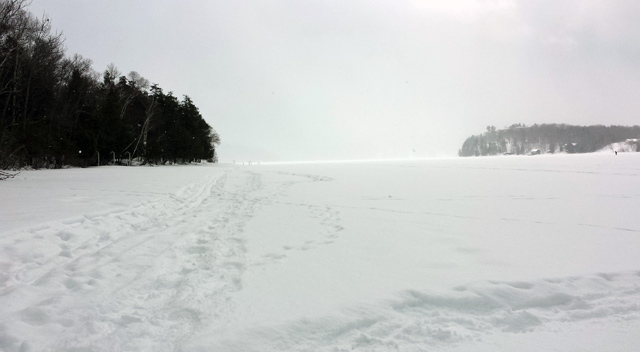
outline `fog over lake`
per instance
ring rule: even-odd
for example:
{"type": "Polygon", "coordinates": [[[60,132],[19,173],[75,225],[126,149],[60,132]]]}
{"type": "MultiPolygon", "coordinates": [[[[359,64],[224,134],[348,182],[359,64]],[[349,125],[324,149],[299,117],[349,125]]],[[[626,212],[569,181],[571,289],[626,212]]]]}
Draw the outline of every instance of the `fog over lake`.
{"type": "Polygon", "coordinates": [[[95,70],[101,72],[112,62],[124,73],[133,70],[179,96],[189,94],[207,121],[220,133],[223,142],[219,150],[221,161],[256,160],[270,161],[411,158],[455,155],[466,137],[483,132],[488,124],[501,128],[516,123],[546,123],[635,125],[640,107],[640,4],[636,1],[522,1],[514,0],[480,1],[469,0],[449,1],[408,0],[392,1],[220,1],[92,1],[34,0],[30,8],[35,14],[48,13],[55,28],[64,33],[69,54],[78,53],[93,60],[95,70]]]}

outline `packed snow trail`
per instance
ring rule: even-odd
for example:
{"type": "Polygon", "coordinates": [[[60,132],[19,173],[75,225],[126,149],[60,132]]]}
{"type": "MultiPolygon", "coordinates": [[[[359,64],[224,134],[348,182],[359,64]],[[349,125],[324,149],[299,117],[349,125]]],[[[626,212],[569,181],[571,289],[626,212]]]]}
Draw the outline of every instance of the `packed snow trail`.
{"type": "Polygon", "coordinates": [[[2,271],[0,343],[0,350],[15,351],[28,349],[57,351],[84,348],[94,351],[139,350],[172,351],[202,326],[222,326],[233,308],[232,293],[241,287],[241,273],[245,268],[242,229],[265,198],[259,176],[253,173],[227,170],[190,185],[173,195],[137,205],[129,209],[92,217],[84,217],[13,233],[2,238],[4,256],[0,260],[2,271]]]}

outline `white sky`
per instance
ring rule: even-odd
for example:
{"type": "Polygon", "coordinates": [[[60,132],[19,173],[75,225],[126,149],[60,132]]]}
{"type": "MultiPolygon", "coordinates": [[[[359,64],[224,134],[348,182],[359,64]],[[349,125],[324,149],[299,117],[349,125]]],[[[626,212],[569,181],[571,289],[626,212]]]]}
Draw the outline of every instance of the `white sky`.
{"type": "Polygon", "coordinates": [[[134,70],[166,90],[191,97],[207,121],[220,133],[223,143],[219,150],[221,161],[236,159],[274,161],[429,157],[455,155],[466,137],[482,132],[488,124],[500,128],[516,123],[624,124],[637,124],[640,107],[640,1],[531,0],[440,1],[418,0],[272,0],[244,0],[222,1],[196,0],[33,0],[30,10],[37,15],[47,12],[55,28],[64,33],[69,55],[77,53],[93,60],[95,70],[102,72],[112,61],[124,74],[134,70]]]}

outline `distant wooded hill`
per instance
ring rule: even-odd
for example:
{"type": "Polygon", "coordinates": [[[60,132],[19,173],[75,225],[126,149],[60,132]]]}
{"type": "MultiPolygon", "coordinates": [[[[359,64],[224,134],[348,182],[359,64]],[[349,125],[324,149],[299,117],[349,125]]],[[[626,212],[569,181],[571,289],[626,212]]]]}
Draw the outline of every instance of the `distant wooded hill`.
{"type": "Polygon", "coordinates": [[[533,152],[554,153],[558,152],[575,153],[584,153],[593,152],[602,149],[608,145],[630,139],[640,139],[640,126],[604,126],[600,125],[590,126],[577,126],[562,124],[546,124],[527,126],[520,124],[515,124],[507,128],[498,130],[493,126],[488,126],[487,131],[481,134],[468,137],[464,142],[458,156],[481,156],[503,154],[525,154],[533,152]]]}

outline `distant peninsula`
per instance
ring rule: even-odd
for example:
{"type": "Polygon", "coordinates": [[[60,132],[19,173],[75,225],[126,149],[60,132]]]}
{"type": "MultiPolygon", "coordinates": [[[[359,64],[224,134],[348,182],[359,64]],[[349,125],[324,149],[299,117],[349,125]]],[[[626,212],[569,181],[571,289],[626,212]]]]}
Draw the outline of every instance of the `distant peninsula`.
{"type": "Polygon", "coordinates": [[[522,124],[514,124],[499,130],[494,126],[488,126],[486,132],[468,137],[464,142],[457,155],[464,157],[470,156],[507,155],[518,155],[552,153],[588,153],[601,150],[618,142],[622,151],[640,151],[638,144],[640,136],[640,126],[605,126],[601,125],[585,126],[579,126],[563,124],[535,124],[529,127],[522,124]]]}

